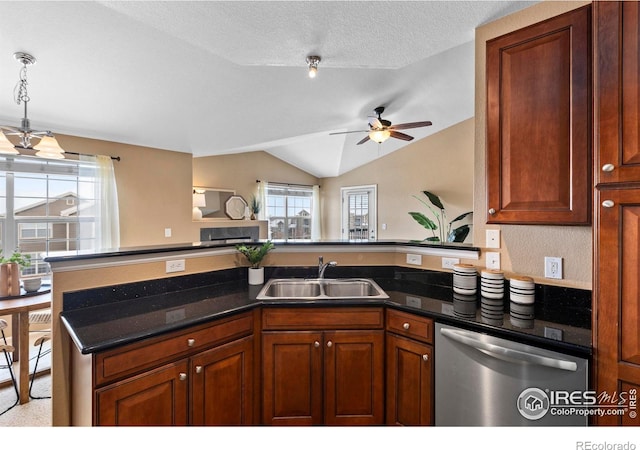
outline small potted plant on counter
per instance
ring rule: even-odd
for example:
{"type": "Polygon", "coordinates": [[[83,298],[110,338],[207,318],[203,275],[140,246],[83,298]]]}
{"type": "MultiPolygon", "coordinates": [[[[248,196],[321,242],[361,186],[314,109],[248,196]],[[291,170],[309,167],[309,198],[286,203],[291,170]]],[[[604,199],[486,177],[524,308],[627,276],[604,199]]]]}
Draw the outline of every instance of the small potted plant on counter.
{"type": "Polygon", "coordinates": [[[0,257],[0,296],[16,296],[20,295],[20,278],[21,270],[31,265],[30,255],[26,255],[21,253],[16,250],[12,253],[10,257],[6,258],[4,256],[0,257]]]}
{"type": "Polygon", "coordinates": [[[275,248],[275,245],[269,240],[260,245],[254,245],[240,244],[236,245],[236,249],[242,254],[244,255],[250,264],[248,275],[249,284],[255,285],[264,283],[264,268],[260,266],[262,261],[269,251],[275,248]]]}

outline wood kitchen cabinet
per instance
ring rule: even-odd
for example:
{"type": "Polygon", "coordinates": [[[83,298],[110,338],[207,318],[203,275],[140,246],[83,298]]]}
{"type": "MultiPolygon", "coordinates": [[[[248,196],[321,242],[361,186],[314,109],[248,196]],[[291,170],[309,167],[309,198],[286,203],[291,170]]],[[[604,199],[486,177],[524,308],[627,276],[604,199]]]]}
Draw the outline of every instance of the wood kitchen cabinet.
{"type": "Polygon", "coordinates": [[[94,425],[224,425],[253,423],[254,370],[253,365],[253,319],[252,312],[236,316],[99,353],[95,357],[94,381],[96,385],[94,407],[94,425]]]}
{"type": "Polygon", "coordinates": [[[383,312],[381,308],[342,308],[304,308],[264,309],[262,320],[263,329],[262,338],[263,402],[263,423],[274,425],[380,425],[384,423],[384,345],[383,312]]]}
{"type": "Polygon", "coordinates": [[[522,224],[554,224],[587,225],[591,223],[591,169],[592,165],[591,142],[591,106],[592,100],[591,79],[591,6],[589,5],[488,41],[486,49],[487,105],[487,140],[486,153],[487,175],[487,223],[522,224]]]}
{"type": "Polygon", "coordinates": [[[433,320],[394,310],[386,310],[386,424],[391,425],[434,425],[434,397],[433,374],[434,369],[433,354],[433,320]]]}
{"type": "MultiPolygon", "coordinates": [[[[593,329],[596,390],[600,393],[615,394],[626,393],[628,407],[631,393],[640,393],[640,336],[637,331],[640,319],[640,181],[639,119],[640,103],[640,10],[638,2],[599,2],[594,2],[595,61],[594,70],[595,115],[594,132],[595,154],[594,175],[596,181],[594,243],[594,312],[593,329]]],[[[632,415],[630,408],[623,416],[605,416],[594,419],[598,425],[640,425],[636,408],[632,415]]]]}

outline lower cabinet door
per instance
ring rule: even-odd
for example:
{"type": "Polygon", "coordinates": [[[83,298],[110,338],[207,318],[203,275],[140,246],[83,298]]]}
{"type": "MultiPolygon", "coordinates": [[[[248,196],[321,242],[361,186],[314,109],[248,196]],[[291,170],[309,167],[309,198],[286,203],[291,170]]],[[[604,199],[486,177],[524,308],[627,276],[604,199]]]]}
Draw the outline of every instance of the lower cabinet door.
{"type": "Polygon", "coordinates": [[[253,337],[249,336],[198,354],[191,358],[190,367],[192,388],[191,395],[191,424],[196,426],[217,425],[253,425],[253,337]]]}
{"type": "Polygon", "coordinates": [[[384,331],[363,330],[359,331],[346,330],[324,332],[325,417],[324,424],[329,425],[384,425],[384,331]]]}
{"type": "Polygon", "coordinates": [[[309,425],[322,424],[323,419],[322,354],[322,333],[311,331],[284,331],[282,332],[263,332],[262,337],[263,423],[269,425],[309,425]]]}
{"type": "Polygon", "coordinates": [[[188,378],[187,374],[188,364],[186,359],[178,362],[166,365],[97,390],[96,395],[96,425],[140,426],[144,425],[167,426],[182,426],[187,425],[188,417],[188,378]]]}
{"type": "Polygon", "coordinates": [[[387,372],[386,415],[386,423],[390,425],[433,425],[433,346],[391,334],[387,334],[387,355],[386,368],[387,372]]]}

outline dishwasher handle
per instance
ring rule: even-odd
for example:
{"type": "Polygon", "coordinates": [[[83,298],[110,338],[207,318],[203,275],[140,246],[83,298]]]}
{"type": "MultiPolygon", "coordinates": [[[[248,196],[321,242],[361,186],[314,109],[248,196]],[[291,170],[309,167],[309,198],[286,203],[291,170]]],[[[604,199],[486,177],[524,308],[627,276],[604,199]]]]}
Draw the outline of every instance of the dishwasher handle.
{"type": "Polygon", "coordinates": [[[485,342],[475,338],[472,333],[469,333],[459,330],[443,328],[439,331],[442,335],[460,343],[474,348],[486,354],[500,359],[505,358],[544,366],[573,372],[577,371],[577,362],[554,358],[549,357],[533,353],[527,353],[522,351],[485,342]]]}

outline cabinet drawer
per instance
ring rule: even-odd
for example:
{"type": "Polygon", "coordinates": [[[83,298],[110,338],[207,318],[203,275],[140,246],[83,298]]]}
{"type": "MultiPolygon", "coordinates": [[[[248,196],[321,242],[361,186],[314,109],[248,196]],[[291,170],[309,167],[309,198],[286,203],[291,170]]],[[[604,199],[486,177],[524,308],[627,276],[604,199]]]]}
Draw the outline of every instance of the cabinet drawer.
{"type": "Polygon", "coordinates": [[[383,329],[384,318],[382,308],[352,307],[324,308],[293,308],[264,308],[262,314],[262,324],[264,330],[286,330],[349,329],[383,329]]]}
{"type": "Polygon", "coordinates": [[[98,386],[187,355],[200,350],[251,334],[253,330],[253,316],[251,312],[216,321],[203,325],[153,338],[100,353],[96,355],[95,385],[98,386]]]}
{"type": "Polygon", "coordinates": [[[433,343],[433,321],[427,318],[399,311],[387,309],[386,314],[386,330],[397,334],[405,336],[424,342],[429,343],[433,343]]]}

